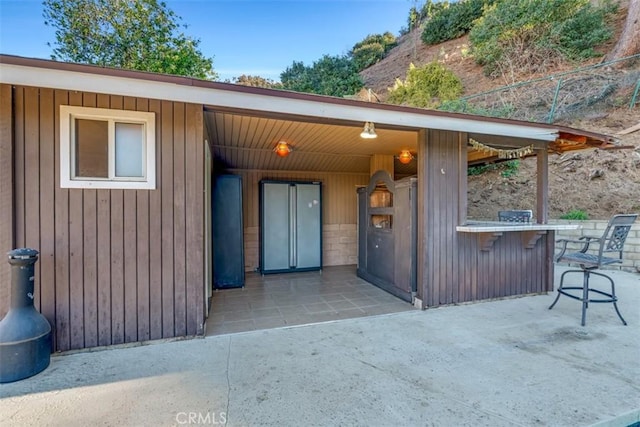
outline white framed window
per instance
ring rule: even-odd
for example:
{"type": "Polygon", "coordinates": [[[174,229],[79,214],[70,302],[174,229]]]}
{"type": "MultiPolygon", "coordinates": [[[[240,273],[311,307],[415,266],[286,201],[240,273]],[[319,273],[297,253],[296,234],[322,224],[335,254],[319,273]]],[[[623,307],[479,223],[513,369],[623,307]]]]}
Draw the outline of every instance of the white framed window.
{"type": "Polygon", "coordinates": [[[156,189],[155,158],[155,113],[70,106],[60,106],[60,188],[134,189],[156,189]]]}

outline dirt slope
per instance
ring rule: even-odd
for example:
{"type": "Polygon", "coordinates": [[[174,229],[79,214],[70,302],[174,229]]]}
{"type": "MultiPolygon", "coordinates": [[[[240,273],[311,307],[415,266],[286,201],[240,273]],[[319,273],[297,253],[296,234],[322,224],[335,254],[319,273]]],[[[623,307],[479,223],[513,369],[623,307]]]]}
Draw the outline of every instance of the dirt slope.
{"type": "MultiPolygon", "coordinates": [[[[633,147],[629,149],[611,150],[586,150],[550,156],[550,214],[553,219],[573,209],[585,211],[591,219],[606,219],[617,213],[640,212],[640,130],[620,137],[620,145],[633,147]]],[[[504,79],[490,79],[484,76],[481,69],[467,53],[469,45],[468,36],[433,46],[424,46],[418,31],[400,37],[398,46],[393,49],[386,58],[361,73],[366,87],[377,93],[380,99],[385,99],[396,78],[404,78],[410,63],[421,65],[436,59],[446,64],[463,82],[465,96],[483,92],[515,82],[504,79]]],[[[493,218],[499,209],[535,208],[535,158],[521,160],[516,174],[507,178],[501,176],[500,171],[492,171],[476,176],[469,176],[469,216],[476,218],[493,218]]],[[[640,123],[640,108],[630,109],[625,105],[616,107],[605,106],[596,113],[590,112],[557,123],[611,135],[640,123]]],[[[626,15],[626,1],[622,1],[616,27],[620,31],[626,15]]],[[[576,66],[567,64],[548,71],[550,75],[576,66]]],[[[613,41],[599,48],[601,52],[608,52],[617,38],[617,34],[613,41]]],[[[540,76],[519,76],[523,81],[540,76]]]]}

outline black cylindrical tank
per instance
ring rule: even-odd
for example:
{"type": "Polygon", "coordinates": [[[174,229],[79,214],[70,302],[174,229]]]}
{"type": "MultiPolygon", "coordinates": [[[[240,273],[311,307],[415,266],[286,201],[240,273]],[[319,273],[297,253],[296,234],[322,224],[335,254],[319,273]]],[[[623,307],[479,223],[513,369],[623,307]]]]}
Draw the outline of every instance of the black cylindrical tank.
{"type": "Polygon", "coordinates": [[[34,308],[34,269],[35,263],[38,259],[38,251],[34,249],[22,248],[8,252],[9,262],[11,269],[11,303],[10,310],[0,323],[0,383],[6,383],[20,380],[34,375],[45,369],[50,364],[51,344],[51,326],[45,317],[34,308]]]}

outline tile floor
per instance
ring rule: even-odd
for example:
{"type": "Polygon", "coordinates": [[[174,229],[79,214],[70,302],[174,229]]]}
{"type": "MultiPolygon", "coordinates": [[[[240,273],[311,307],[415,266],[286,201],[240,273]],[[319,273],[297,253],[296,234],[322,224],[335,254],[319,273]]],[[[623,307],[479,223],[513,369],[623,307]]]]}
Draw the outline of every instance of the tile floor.
{"type": "Polygon", "coordinates": [[[355,266],[325,267],[321,272],[313,272],[261,275],[257,273],[246,273],[245,288],[214,290],[211,308],[206,326],[206,336],[320,322],[339,319],[351,318],[414,310],[413,305],[401,300],[356,276],[355,266]]]}

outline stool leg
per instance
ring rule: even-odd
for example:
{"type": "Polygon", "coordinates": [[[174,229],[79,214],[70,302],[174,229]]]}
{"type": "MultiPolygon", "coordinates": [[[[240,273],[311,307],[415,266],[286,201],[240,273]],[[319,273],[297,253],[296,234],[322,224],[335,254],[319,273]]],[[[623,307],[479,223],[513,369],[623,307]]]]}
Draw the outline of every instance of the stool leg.
{"type": "Polygon", "coordinates": [[[616,312],[618,316],[622,322],[626,327],[627,323],[621,314],[618,308],[617,303],[617,297],[615,293],[615,284],[612,278],[607,275],[603,274],[604,273],[591,272],[591,274],[594,274],[602,277],[608,280],[611,286],[611,295],[603,294],[611,298],[611,300],[606,302],[612,302],[614,306],[616,312]]]}
{"type": "Polygon", "coordinates": [[[564,277],[566,274],[572,272],[570,271],[565,271],[561,276],[561,278],[559,286],[557,290],[557,295],[554,301],[548,308],[550,310],[553,308],[558,301],[561,295],[560,290],[562,290],[563,286],[564,277]]]}
{"type": "Polygon", "coordinates": [[[582,308],[582,313],[581,326],[585,326],[586,320],[586,309],[588,308],[589,294],[589,271],[585,269],[584,273],[583,284],[582,308]]]}
{"type": "Polygon", "coordinates": [[[618,308],[617,303],[617,297],[615,293],[615,288],[614,281],[608,276],[603,276],[610,280],[611,286],[611,293],[614,307],[617,314],[621,321],[622,321],[623,325],[627,326],[627,323],[621,314],[618,308]]]}

